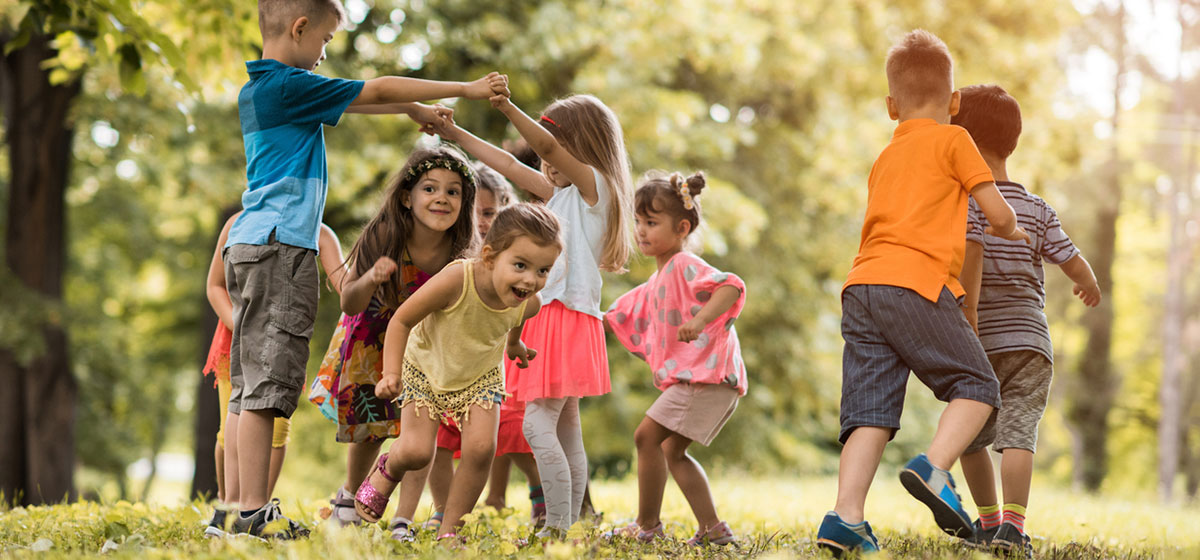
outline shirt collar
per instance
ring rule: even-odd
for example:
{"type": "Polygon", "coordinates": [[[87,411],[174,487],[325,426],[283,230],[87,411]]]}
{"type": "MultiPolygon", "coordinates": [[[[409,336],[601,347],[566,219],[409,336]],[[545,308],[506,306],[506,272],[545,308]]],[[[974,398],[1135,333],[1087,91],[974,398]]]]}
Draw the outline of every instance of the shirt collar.
{"type": "Polygon", "coordinates": [[[934,119],[926,118],[918,118],[916,119],[909,119],[902,122],[898,125],[894,133],[893,138],[896,138],[914,130],[931,126],[936,126],[939,124],[934,119]]]}

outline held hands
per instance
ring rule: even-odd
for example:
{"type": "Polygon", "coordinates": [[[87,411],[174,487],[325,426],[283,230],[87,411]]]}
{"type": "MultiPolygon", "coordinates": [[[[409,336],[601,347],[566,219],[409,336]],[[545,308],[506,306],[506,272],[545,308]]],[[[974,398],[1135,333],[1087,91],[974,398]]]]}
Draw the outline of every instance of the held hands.
{"type": "Polygon", "coordinates": [[[510,344],[506,345],[506,351],[507,357],[511,360],[516,360],[519,368],[523,369],[528,367],[530,361],[536,357],[537,351],[527,347],[523,342],[519,341],[515,344],[510,344]]]}
{"type": "Polygon", "coordinates": [[[1027,232],[1022,227],[1018,226],[1008,235],[1000,235],[989,225],[985,230],[986,234],[1013,241],[1023,241],[1028,245],[1030,242],[1030,238],[1027,232]]]}
{"type": "Polygon", "coordinates": [[[1083,285],[1076,283],[1073,287],[1073,294],[1079,297],[1086,306],[1091,307],[1096,307],[1100,302],[1102,298],[1100,289],[1096,283],[1092,283],[1089,285],[1083,285]]]}
{"type": "Polygon", "coordinates": [[[463,97],[471,99],[487,99],[498,93],[497,88],[500,83],[504,93],[508,95],[507,82],[507,76],[495,72],[491,72],[486,76],[471,82],[467,83],[463,97]]]}
{"type": "Polygon", "coordinates": [[[677,332],[677,337],[680,342],[689,342],[697,339],[703,330],[707,323],[697,317],[693,318],[681,325],[677,332]]]}
{"type": "Polygon", "coordinates": [[[491,88],[491,93],[489,100],[493,107],[499,109],[508,102],[511,95],[508,85],[508,77],[505,75],[496,74],[494,78],[490,80],[489,84],[491,88]]]}
{"type": "Polygon", "coordinates": [[[448,111],[452,114],[452,110],[440,104],[433,105],[429,105],[418,103],[414,103],[414,107],[409,114],[411,119],[420,126],[420,132],[430,135],[436,134],[435,125],[441,118],[440,110],[448,111]]]}
{"type": "Polygon", "coordinates": [[[387,281],[397,269],[397,264],[390,258],[385,256],[379,258],[370,270],[365,274],[371,282],[377,285],[381,285],[387,281]]]}
{"type": "Polygon", "coordinates": [[[375,387],[375,395],[379,398],[389,400],[393,400],[399,396],[402,388],[401,374],[391,374],[385,373],[381,378],[380,382],[375,387]]]}

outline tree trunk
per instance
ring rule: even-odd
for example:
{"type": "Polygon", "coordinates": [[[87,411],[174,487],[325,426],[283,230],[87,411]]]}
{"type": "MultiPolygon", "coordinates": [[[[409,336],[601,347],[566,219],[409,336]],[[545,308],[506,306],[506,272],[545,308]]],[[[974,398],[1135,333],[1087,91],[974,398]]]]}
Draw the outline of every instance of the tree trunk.
{"type": "MultiPolygon", "coordinates": [[[[0,58],[0,97],[3,107],[11,170],[7,213],[6,244],[6,264],[15,278],[53,304],[62,303],[62,276],[65,270],[64,197],[72,154],[72,125],[67,121],[70,105],[81,89],[78,80],[52,87],[40,62],[56,55],[45,36],[34,36],[26,46],[0,58]]],[[[36,504],[76,498],[73,477],[75,465],[74,431],[77,384],[68,366],[66,334],[59,314],[47,311],[46,324],[41,328],[45,342],[44,353],[27,363],[19,363],[12,351],[0,348],[0,490],[9,501],[36,504]]]]}
{"type": "MultiPolygon", "coordinates": [[[[216,441],[216,433],[220,426],[218,392],[213,385],[213,376],[198,376],[195,404],[194,437],[194,456],[195,468],[191,491],[191,499],[207,498],[212,499],[217,496],[217,483],[214,456],[216,441]]],[[[206,300],[205,308],[210,310],[204,314],[199,338],[202,351],[199,362],[202,366],[206,360],[211,341],[219,319],[209,307],[206,300]]]]}
{"type": "Polygon", "coordinates": [[[1077,392],[1069,407],[1068,418],[1072,425],[1075,485],[1094,492],[1099,489],[1107,473],[1107,442],[1109,413],[1112,407],[1118,381],[1112,374],[1110,357],[1113,320],[1113,266],[1116,248],[1117,221],[1120,212],[1122,167],[1119,154],[1120,122],[1120,93],[1126,71],[1125,50],[1124,5],[1119,3],[1115,19],[1115,51],[1113,55],[1116,65],[1113,105],[1110,160],[1108,164],[1108,176],[1101,189],[1093,239],[1088,257],[1105,298],[1099,306],[1086,310],[1083,320],[1087,333],[1087,342],[1078,366],[1079,386],[1087,389],[1077,392]]]}

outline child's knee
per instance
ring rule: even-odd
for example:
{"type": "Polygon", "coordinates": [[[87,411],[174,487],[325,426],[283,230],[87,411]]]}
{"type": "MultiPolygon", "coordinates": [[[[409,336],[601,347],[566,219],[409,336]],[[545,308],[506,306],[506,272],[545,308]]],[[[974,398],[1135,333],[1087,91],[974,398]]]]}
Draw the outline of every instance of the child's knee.
{"type": "Polygon", "coordinates": [[[680,461],[685,459],[687,449],[691,442],[689,441],[680,441],[676,438],[668,438],[661,443],[661,447],[666,458],[670,461],[680,461]]]}
{"type": "Polygon", "coordinates": [[[645,424],[641,424],[635,431],[635,444],[638,449],[647,449],[655,447],[662,443],[655,430],[649,427],[645,424]]]}

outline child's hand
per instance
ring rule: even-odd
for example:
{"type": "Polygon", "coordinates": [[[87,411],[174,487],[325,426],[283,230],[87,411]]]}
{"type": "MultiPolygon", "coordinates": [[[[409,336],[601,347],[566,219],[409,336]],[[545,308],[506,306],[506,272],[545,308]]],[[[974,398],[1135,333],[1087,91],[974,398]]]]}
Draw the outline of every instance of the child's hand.
{"type": "Polygon", "coordinates": [[[1083,285],[1076,283],[1073,288],[1073,293],[1081,299],[1086,306],[1091,307],[1095,307],[1101,302],[1101,293],[1100,289],[1096,283],[1092,283],[1089,285],[1083,285]]]}
{"type": "Polygon", "coordinates": [[[489,75],[489,85],[491,89],[491,96],[497,96],[501,95],[507,98],[511,95],[511,93],[508,87],[508,79],[507,75],[494,73],[489,75]]]}
{"type": "Polygon", "coordinates": [[[707,323],[699,319],[694,317],[679,327],[677,337],[680,342],[689,342],[695,340],[702,332],[707,323]]]}
{"type": "Polygon", "coordinates": [[[431,123],[430,128],[434,134],[448,140],[455,141],[456,139],[456,133],[458,129],[452,119],[448,118],[439,118],[431,123]]]}
{"type": "Polygon", "coordinates": [[[420,126],[420,132],[431,135],[434,134],[434,123],[441,118],[438,108],[453,111],[441,105],[429,105],[418,103],[414,103],[414,108],[409,114],[410,118],[420,126]]]}
{"type": "Polygon", "coordinates": [[[1001,236],[997,234],[993,228],[989,225],[985,230],[985,234],[994,236],[1013,241],[1023,241],[1028,245],[1030,242],[1030,238],[1027,232],[1022,227],[1018,226],[1007,236],[1001,236]]]}
{"type": "Polygon", "coordinates": [[[519,341],[515,344],[510,344],[506,345],[506,351],[507,355],[510,360],[516,360],[519,368],[523,369],[528,367],[530,361],[536,357],[537,351],[527,347],[523,342],[519,341]]]}
{"type": "Polygon", "coordinates": [[[497,81],[502,78],[505,90],[507,92],[507,77],[495,72],[493,72],[484,77],[467,84],[463,96],[469,99],[487,99],[496,93],[493,90],[493,81],[497,81]]]}
{"type": "Polygon", "coordinates": [[[376,285],[381,285],[387,281],[397,269],[397,264],[390,258],[385,256],[379,258],[367,273],[371,281],[376,285]]]}
{"type": "Polygon", "coordinates": [[[393,400],[399,396],[402,388],[401,376],[398,374],[385,374],[381,378],[380,382],[375,385],[375,395],[379,398],[387,400],[393,400]]]}

